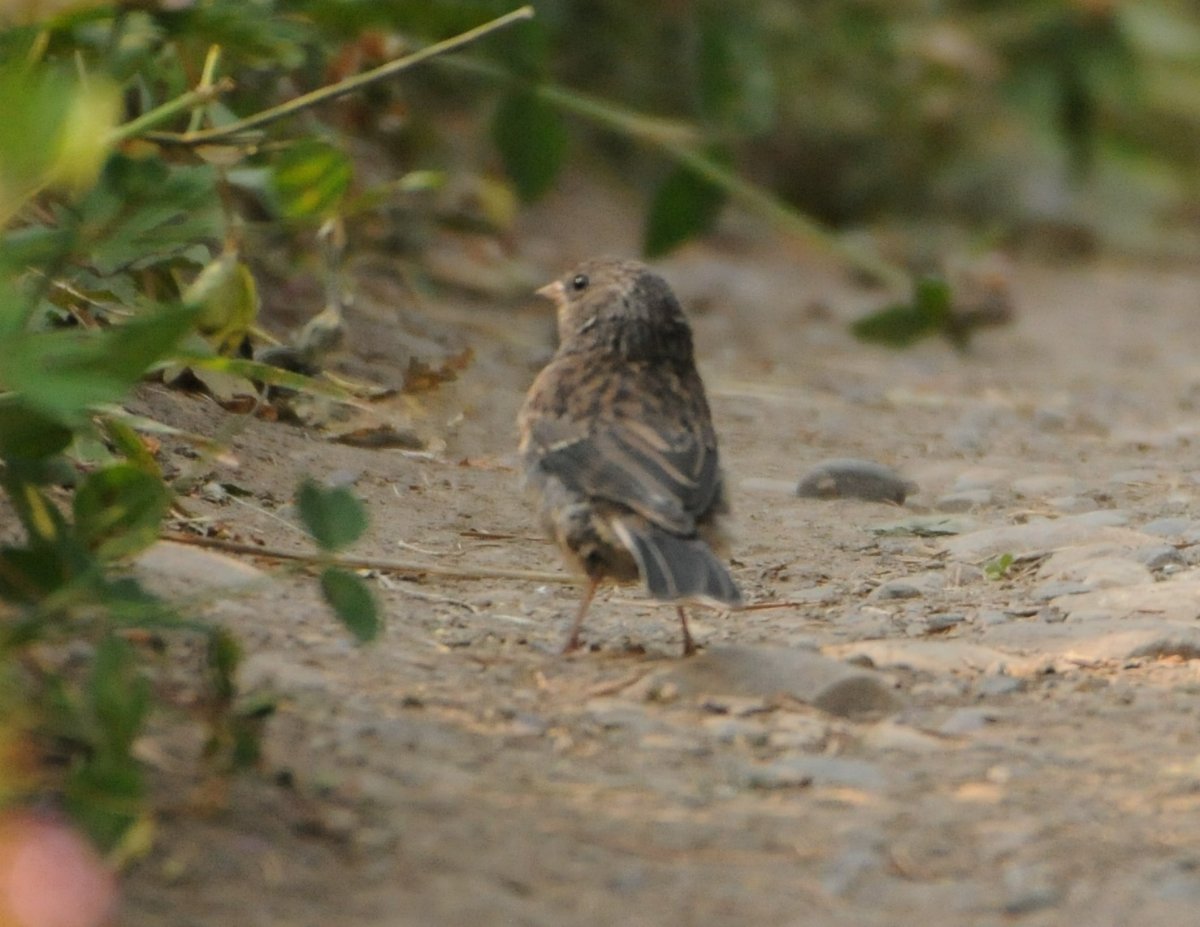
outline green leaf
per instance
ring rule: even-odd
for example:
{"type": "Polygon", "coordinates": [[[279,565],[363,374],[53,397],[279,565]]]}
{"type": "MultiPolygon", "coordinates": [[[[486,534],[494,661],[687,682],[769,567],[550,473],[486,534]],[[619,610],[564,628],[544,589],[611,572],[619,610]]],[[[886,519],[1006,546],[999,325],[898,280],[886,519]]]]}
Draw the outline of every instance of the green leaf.
{"type": "Polygon", "coordinates": [[[505,168],[522,199],[529,202],[537,199],[549,189],[559,172],[566,154],[569,138],[562,117],[555,108],[530,90],[515,90],[504,97],[492,120],[492,136],[505,168]]]}
{"type": "Polygon", "coordinates": [[[11,395],[0,398],[0,459],[38,459],[47,457],[62,451],[71,443],[72,432],[47,414],[29,406],[16,396],[11,395]]]}
{"type": "Polygon", "coordinates": [[[141,772],[135,761],[128,757],[118,761],[105,758],[92,757],[81,762],[72,769],[65,783],[65,804],[71,815],[101,849],[110,849],[118,844],[124,835],[143,818],[144,787],[141,772]]]}
{"type": "Polygon", "coordinates": [[[108,414],[103,418],[102,423],[105,432],[115,449],[126,458],[128,462],[149,475],[161,479],[162,471],[157,461],[133,427],[126,421],[108,414]]]}
{"type": "Polygon", "coordinates": [[[196,325],[201,332],[209,336],[219,349],[226,348],[228,353],[235,353],[248,333],[257,316],[260,302],[254,277],[246,264],[240,260],[236,250],[228,249],[205,266],[180,297],[184,305],[197,310],[196,325]]]}
{"type": "Polygon", "coordinates": [[[198,243],[220,238],[224,230],[215,172],[210,166],[172,165],[159,158],[134,159],[120,154],[110,157],[98,184],[72,211],[58,210],[56,218],[60,227],[76,229],[81,256],[104,277],[123,269],[141,269],[184,254],[198,243]]]}
{"type": "Polygon", "coordinates": [[[311,479],[307,479],[300,485],[297,495],[297,508],[304,525],[319,546],[326,551],[337,551],[351,544],[359,538],[367,527],[367,517],[361,503],[350,490],[344,487],[326,488],[311,479]]]}
{"type": "Polygon", "coordinates": [[[146,548],[157,539],[161,521],[171,504],[172,494],[163,482],[132,464],[122,463],[95,472],[88,476],[75,495],[74,510],[76,531],[81,541],[105,560],[128,555],[146,548]]]}
{"type": "Polygon", "coordinates": [[[893,305],[855,321],[850,328],[859,340],[895,347],[906,347],[926,336],[939,333],[952,337],[955,331],[952,318],[950,289],[944,281],[935,277],[927,277],[918,281],[912,302],[893,305]]]}
{"type": "Polygon", "coordinates": [[[320,582],[323,595],[338,617],[360,642],[369,642],[377,636],[381,628],[381,622],[374,597],[366,583],[357,575],[336,567],[328,567],[321,573],[320,582]]]}
{"type": "Polygon", "coordinates": [[[102,640],[96,650],[88,695],[92,713],[97,726],[97,745],[114,757],[126,756],[142,726],[150,705],[150,683],[140,671],[132,647],[122,638],[110,634],[102,640]]]}
{"type": "Polygon", "coordinates": [[[353,397],[348,391],[332,383],[258,361],[241,358],[188,354],[179,356],[176,360],[196,371],[208,371],[241,378],[250,381],[313,395],[324,396],[345,402],[353,397]]]}
{"type": "MultiPolygon", "coordinates": [[[[643,253],[650,258],[664,255],[692,237],[708,231],[714,223],[725,200],[725,194],[713,184],[686,167],[680,165],[665,179],[656,192],[649,208],[644,235],[643,253]]],[[[714,153],[714,157],[721,157],[719,153],[714,153]]]]}
{"type": "Polygon", "coordinates": [[[0,549],[0,599],[25,605],[35,605],[57,590],[65,587],[73,578],[70,565],[53,546],[39,544],[26,548],[6,547],[0,549]]]}
{"type": "Polygon", "coordinates": [[[141,769],[130,751],[149,711],[151,690],[149,682],[139,669],[132,647],[120,637],[110,634],[101,640],[94,656],[92,673],[85,694],[85,709],[81,714],[67,709],[66,719],[85,736],[89,749],[74,765],[65,783],[66,805],[102,848],[111,848],[141,818],[144,792],[141,769]],[[72,714],[80,718],[82,725],[72,719],[72,714]]]}
{"type": "Polygon", "coordinates": [[[19,204],[44,174],[48,166],[48,154],[55,148],[71,102],[71,82],[67,75],[48,69],[34,70],[11,61],[0,71],[0,118],[5,129],[0,133],[0,210],[0,216],[7,220],[7,209],[19,204]]]}
{"type": "Polygon", "coordinates": [[[209,637],[207,651],[207,660],[215,696],[221,704],[228,704],[232,699],[236,691],[235,675],[242,658],[242,652],[240,644],[228,631],[217,629],[209,637]]]}
{"type": "Polygon", "coordinates": [[[37,544],[56,545],[68,532],[66,520],[55,504],[36,484],[42,474],[34,467],[18,465],[14,467],[11,461],[4,475],[4,488],[11,504],[31,540],[37,544]]]}
{"type": "Polygon", "coordinates": [[[753,134],[761,134],[770,129],[775,121],[777,98],[775,81],[767,54],[768,46],[760,17],[748,15],[736,5],[721,1],[702,5],[699,13],[698,84],[701,108],[706,118],[719,126],[753,134]]]}
{"type": "Polygon", "coordinates": [[[987,577],[992,580],[1000,580],[1006,576],[1014,562],[1014,556],[1010,553],[1004,553],[994,558],[985,565],[984,570],[987,577]]]}
{"type": "Polygon", "coordinates": [[[183,308],[160,308],[103,331],[69,331],[21,332],[10,337],[0,357],[0,384],[20,394],[23,402],[66,425],[78,425],[89,409],[97,405],[121,399],[129,388],[142,377],[150,365],[164,356],[177,344],[193,323],[194,310],[183,308]]]}
{"type": "Polygon", "coordinates": [[[182,626],[179,615],[170,604],[144,589],[136,580],[130,577],[124,577],[114,580],[102,580],[96,587],[93,598],[103,604],[112,622],[118,626],[139,628],[160,627],[176,628],[182,626]]]}
{"type": "Polygon", "coordinates": [[[341,151],[326,143],[314,140],[307,140],[286,148],[274,162],[271,187],[277,210],[283,216],[290,219],[305,218],[323,218],[337,212],[352,179],[353,169],[350,161],[341,151]]]}

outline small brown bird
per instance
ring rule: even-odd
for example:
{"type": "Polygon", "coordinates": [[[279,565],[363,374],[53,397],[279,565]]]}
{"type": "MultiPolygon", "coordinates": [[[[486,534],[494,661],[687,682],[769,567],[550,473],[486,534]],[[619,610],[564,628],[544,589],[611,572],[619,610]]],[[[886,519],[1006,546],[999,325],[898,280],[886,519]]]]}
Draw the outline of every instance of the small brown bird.
{"type": "MultiPolygon", "coordinates": [[[[579,631],[599,583],[626,583],[642,578],[653,598],[677,602],[696,600],[727,606],[739,606],[742,594],[712,548],[724,546],[718,522],[727,509],[714,432],[704,387],[694,364],[692,331],[668,283],[640,262],[602,259],[582,263],[569,274],[537,291],[556,303],[559,348],[533,384],[518,417],[520,448],[527,485],[538,493],[545,525],[571,566],[586,575],[589,583],[562,652],[579,647],[579,631]]],[[[696,652],[683,607],[677,604],[685,656],[696,652]]]]}

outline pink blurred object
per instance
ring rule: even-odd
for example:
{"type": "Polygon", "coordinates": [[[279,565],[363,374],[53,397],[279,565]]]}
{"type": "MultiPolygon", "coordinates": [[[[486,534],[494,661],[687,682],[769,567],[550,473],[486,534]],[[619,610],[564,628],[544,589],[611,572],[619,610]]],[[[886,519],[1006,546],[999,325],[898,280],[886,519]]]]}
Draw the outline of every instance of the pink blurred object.
{"type": "Polygon", "coordinates": [[[10,812],[0,816],[0,927],[98,927],[106,922],[114,911],[117,894],[115,877],[86,839],[64,824],[25,812],[10,812]]]}

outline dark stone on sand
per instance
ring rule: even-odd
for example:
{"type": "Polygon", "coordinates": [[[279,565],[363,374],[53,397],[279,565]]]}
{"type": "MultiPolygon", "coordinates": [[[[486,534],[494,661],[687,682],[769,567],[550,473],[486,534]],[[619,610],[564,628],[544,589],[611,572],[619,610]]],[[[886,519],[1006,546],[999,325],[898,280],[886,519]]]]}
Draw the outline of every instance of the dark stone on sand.
{"type": "Polygon", "coordinates": [[[680,662],[662,675],[655,674],[654,687],[669,683],[683,696],[735,695],[762,698],[787,696],[835,715],[846,717],[878,716],[899,710],[900,701],[885,678],[878,673],[804,650],[758,646],[722,645],[709,648],[699,656],[680,662]]]}
{"type": "Polygon", "coordinates": [[[904,478],[892,468],[869,460],[847,458],[826,460],[818,464],[801,478],[796,492],[799,497],[828,499],[835,498],[855,498],[864,500],[903,504],[908,495],[917,491],[916,484],[904,478]]]}

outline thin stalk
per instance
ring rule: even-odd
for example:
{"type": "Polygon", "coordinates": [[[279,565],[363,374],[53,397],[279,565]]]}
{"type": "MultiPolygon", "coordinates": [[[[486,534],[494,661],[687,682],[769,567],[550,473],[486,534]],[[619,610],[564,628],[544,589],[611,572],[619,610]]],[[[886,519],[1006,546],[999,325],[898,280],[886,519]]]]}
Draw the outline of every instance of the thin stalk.
{"type": "Polygon", "coordinates": [[[204,105],[233,88],[234,84],[232,80],[226,77],[207,87],[197,88],[159,106],[128,122],[114,128],[105,142],[110,146],[115,146],[130,139],[147,134],[147,130],[187,110],[204,105]]]}
{"type": "Polygon", "coordinates": [[[279,105],[225,125],[204,130],[181,133],[152,133],[146,136],[156,142],[191,146],[221,141],[282,119],[314,106],[349,94],[411,68],[432,58],[463,47],[483,37],[517,22],[533,18],[535,11],[531,5],[526,5],[459,35],[428,46],[408,56],[389,62],[374,69],[302,95],[279,105]]]}
{"type": "MultiPolygon", "coordinates": [[[[217,66],[219,62],[221,53],[221,46],[215,44],[210,46],[206,56],[200,81],[196,89],[203,90],[213,86],[217,66]]],[[[196,107],[189,116],[188,132],[193,132],[198,130],[203,119],[205,111],[203,107],[196,107]]]]}

